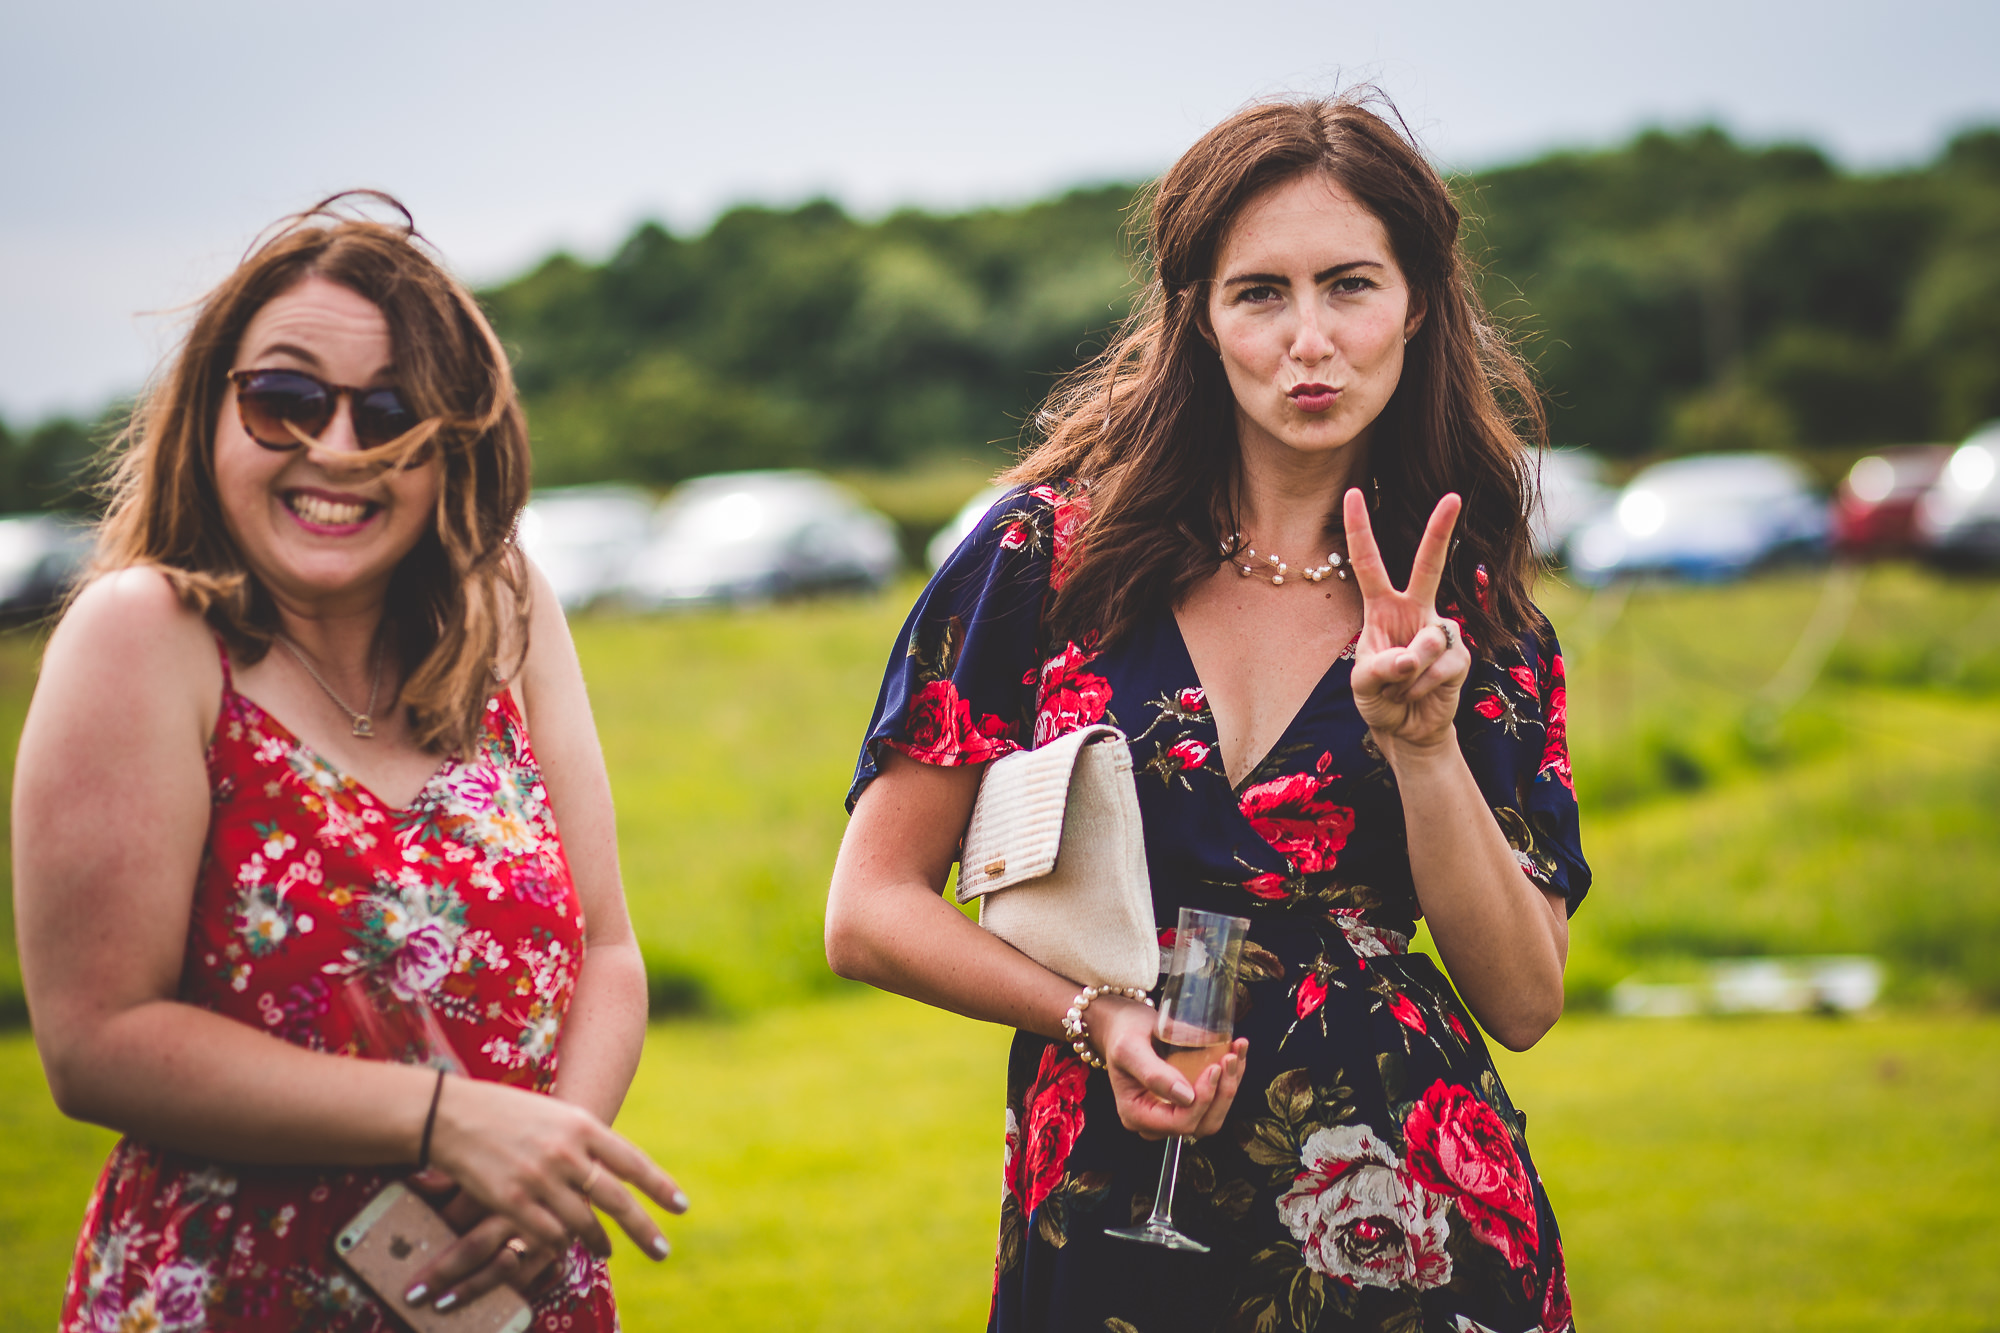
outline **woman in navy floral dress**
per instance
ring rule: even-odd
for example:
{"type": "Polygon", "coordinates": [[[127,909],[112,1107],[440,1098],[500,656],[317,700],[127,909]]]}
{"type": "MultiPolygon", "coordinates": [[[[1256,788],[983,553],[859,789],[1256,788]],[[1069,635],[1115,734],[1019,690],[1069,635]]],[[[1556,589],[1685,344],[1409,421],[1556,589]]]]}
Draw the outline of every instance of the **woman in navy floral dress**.
{"type": "Polygon", "coordinates": [[[1496,1076],[1480,1031],[1518,1050],[1538,1040],[1559,1014],[1568,917],[1588,888],[1566,751],[1563,663],[1552,630],[1528,600],[1528,441],[1542,426],[1527,375],[1479,310],[1457,249],[1458,214],[1432,168],[1367,102],[1342,99],[1254,106],[1210,132],[1160,182],[1150,224],[1157,279],[1120,341],[1050,404],[1041,445],[1010,476],[1017,485],[932,580],[897,643],[848,799],[854,815],[829,897],[829,957],[844,974],[1018,1030],[1010,1060],[1005,1179],[991,1326],[1007,1330],[1429,1330],[1557,1333],[1572,1323],[1560,1241],[1516,1111],[1496,1076]],[[1090,1006],[1088,1040],[1110,1068],[1095,1072],[1058,1036],[1076,986],[979,931],[940,898],[984,761],[1100,720],[1122,728],[1133,752],[1158,920],[1187,905],[1251,918],[1232,1052],[1191,1083],[1152,1053],[1150,1009],[1109,996],[1090,1006]],[[1189,1133],[1174,1218],[1211,1253],[1161,1251],[1103,1235],[1147,1214],[1166,1133],[1189,1133]],[[1409,943],[1424,917],[1453,980],[1409,943]]]}

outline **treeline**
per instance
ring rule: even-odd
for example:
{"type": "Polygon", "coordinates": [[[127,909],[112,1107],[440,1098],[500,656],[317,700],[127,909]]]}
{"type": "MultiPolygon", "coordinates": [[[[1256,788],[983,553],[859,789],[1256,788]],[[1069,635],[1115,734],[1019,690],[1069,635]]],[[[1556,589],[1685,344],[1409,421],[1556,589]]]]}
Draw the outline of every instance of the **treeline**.
{"type": "MultiPolygon", "coordinates": [[[[1645,133],[1615,150],[1558,153],[1456,179],[1488,302],[1520,339],[1550,397],[1552,438],[1626,457],[1710,448],[1851,446],[1952,438],[2000,412],[2000,127],[1963,132],[1927,165],[1884,173],[1846,173],[1813,147],[1742,145],[1717,129],[1645,133]]],[[[644,224],[601,265],[560,254],[482,296],[516,358],[543,485],[616,478],[658,483],[725,468],[799,464],[881,469],[943,454],[995,460],[1016,442],[1056,378],[1101,348],[1136,293],[1130,186],[1103,186],[1023,207],[941,215],[909,210],[864,223],[824,200],[792,209],[734,208],[697,237],[644,224]]],[[[82,427],[59,421],[18,438],[0,431],[0,508],[62,503],[82,427]]]]}
{"type": "MultiPolygon", "coordinates": [[[[1520,339],[1550,397],[1552,438],[1624,457],[1711,448],[1863,445],[1950,438],[2000,412],[2000,128],[1965,132],[1924,167],[1879,174],[1846,173],[1809,146],[1744,146],[1717,129],[1645,133],[1616,150],[1559,153],[1457,179],[1488,302],[1520,339]]],[[[1105,187],[1024,208],[941,216],[909,211],[864,224],[824,201],[788,211],[738,208],[692,239],[646,225],[599,267],[562,256],[486,295],[503,336],[514,346],[547,482],[621,476],[659,482],[721,467],[794,463],[866,467],[1014,444],[1054,379],[1100,348],[1135,292],[1129,187],[1105,187]]]]}

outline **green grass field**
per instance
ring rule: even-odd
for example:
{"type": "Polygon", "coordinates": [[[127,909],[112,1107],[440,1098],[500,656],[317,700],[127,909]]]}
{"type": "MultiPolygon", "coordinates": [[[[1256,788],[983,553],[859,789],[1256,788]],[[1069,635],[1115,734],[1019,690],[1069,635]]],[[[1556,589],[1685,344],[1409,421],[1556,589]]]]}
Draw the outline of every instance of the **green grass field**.
{"type": "MultiPolygon", "coordinates": [[[[1571,732],[1597,889],[1575,923],[1571,1016],[1534,1052],[1502,1061],[1564,1224],[1582,1326],[1592,1329],[2000,1328],[2000,1019],[2000,777],[2000,587],[1885,566],[1846,586],[1814,571],[1723,588],[1543,593],[1571,671],[1571,732]],[[1617,1022],[1588,1012],[1615,981],[1725,954],[1872,951],[1891,964],[1893,1007],[1876,1021],[1617,1022]],[[1843,586],[1854,596],[1797,690],[1798,643],[1843,586]]],[[[663,1005],[701,1015],[655,1026],[623,1127],[680,1173],[696,1203],[664,1268],[624,1255],[617,1270],[629,1328],[963,1328],[984,1318],[995,1211],[1004,1034],[853,988],[827,973],[819,944],[825,876],[844,823],[840,802],[891,640],[914,588],[881,599],[667,620],[584,618],[576,628],[618,797],[627,892],[663,1005]]],[[[0,1034],[0,1241],[0,1329],[48,1327],[78,1219],[108,1136],[61,1120],[49,1105],[26,1033],[0,1034]]],[[[35,641],[0,638],[0,736],[11,746],[34,675],[35,641]]],[[[20,1010],[11,948],[0,965],[0,1013],[20,1010]]]]}
{"type": "MultiPolygon", "coordinates": [[[[1565,1020],[1535,1052],[1501,1059],[1564,1228],[1578,1318],[1585,1332],[1991,1330],[2000,1299],[2000,1020],[1900,1015],[1888,1019],[1624,1022],[1589,1016],[1565,1020]]],[[[613,1266],[626,1327],[633,1330],[817,1330],[892,1333],[975,1328],[984,1320],[997,1215],[1003,1033],[889,997],[858,996],[763,1012],[747,1020],[656,1024],[621,1126],[677,1173],[695,1206],[668,1226],[676,1253],[656,1266],[623,1244],[613,1266]]],[[[0,1076],[16,1091],[0,1115],[0,1329],[45,1329],[52,1325],[81,1208],[111,1136],[61,1119],[39,1091],[32,1047],[21,1033],[0,1038],[0,1076]]]]}

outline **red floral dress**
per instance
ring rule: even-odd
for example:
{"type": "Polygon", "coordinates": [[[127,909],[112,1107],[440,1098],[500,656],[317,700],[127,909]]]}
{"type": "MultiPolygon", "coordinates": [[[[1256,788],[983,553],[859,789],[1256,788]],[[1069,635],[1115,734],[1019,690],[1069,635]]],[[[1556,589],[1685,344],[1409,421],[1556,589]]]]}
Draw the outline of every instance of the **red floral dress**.
{"type": "MultiPolygon", "coordinates": [[[[581,908],[523,722],[506,691],[491,700],[475,753],[446,760],[407,809],[392,808],[326,761],[233,686],[225,651],[222,707],[206,758],[213,806],[183,965],[180,998],[314,1051],[354,1054],[356,1038],[336,991],[351,977],[370,972],[402,997],[426,1000],[471,1076],[549,1092],[556,1080],[560,1031],[580,969],[585,938],[581,908]]],[[[401,1327],[335,1258],[330,1240],[397,1171],[250,1166],[202,1158],[126,1138],[113,1150],[87,1212],[61,1316],[64,1333],[193,1333],[197,1330],[393,1330],[401,1327]]],[[[605,1267],[578,1245],[536,1305],[537,1329],[613,1329],[618,1325],[605,1267]]]]}
{"type": "MultiPolygon", "coordinates": [[[[1165,1252],[1104,1236],[1150,1212],[1163,1149],[1122,1128],[1108,1083],[1062,1043],[1018,1032],[1009,1061],[1004,1177],[990,1326],[1001,1333],[1574,1333],[1560,1234],[1528,1149],[1525,1118],[1510,1102],[1471,1018],[1432,959],[1409,945],[1420,915],[1400,794],[1351,696],[1352,648],[1333,664],[1257,768],[1233,786],[1223,771],[1214,717],[1171,610],[1157,607],[1117,642],[1050,636],[1041,612],[1067,576],[1088,498],[1079,487],[1037,486],[1005,498],[931,581],[894,648],[849,802],[874,778],[883,748],[935,765],[974,765],[1101,721],[1125,731],[1134,764],[1157,921],[1170,927],[1184,905],[1251,919],[1237,994],[1236,1033],[1250,1040],[1244,1080],[1222,1131],[1186,1148],[1173,1209],[1177,1226],[1212,1247],[1210,1254],[1165,1252]]],[[[1526,877],[1576,907],[1588,889],[1566,742],[1566,681],[1554,633],[1546,627],[1481,652],[1464,686],[1456,728],[1468,765],[1526,877]]]]}

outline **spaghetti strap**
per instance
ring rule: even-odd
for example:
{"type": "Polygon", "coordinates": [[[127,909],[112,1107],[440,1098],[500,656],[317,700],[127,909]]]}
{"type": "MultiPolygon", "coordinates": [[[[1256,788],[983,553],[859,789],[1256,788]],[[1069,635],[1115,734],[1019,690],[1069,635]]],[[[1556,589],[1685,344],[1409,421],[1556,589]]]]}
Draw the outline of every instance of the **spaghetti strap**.
{"type": "Polygon", "coordinates": [[[226,638],[217,632],[214,636],[218,652],[223,679],[224,697],[234,692],[232,668],[226,638]]]}

